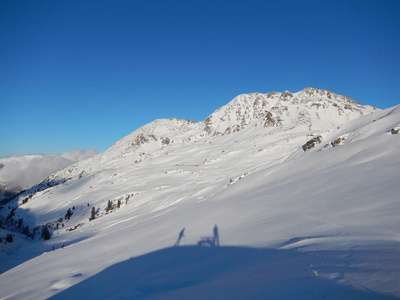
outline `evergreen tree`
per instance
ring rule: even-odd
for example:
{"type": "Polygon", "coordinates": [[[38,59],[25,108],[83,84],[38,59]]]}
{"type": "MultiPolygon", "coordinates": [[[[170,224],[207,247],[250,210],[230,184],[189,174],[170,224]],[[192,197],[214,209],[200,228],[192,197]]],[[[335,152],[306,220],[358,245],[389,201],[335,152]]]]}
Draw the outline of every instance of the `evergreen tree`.
{"type": "Polygon", "coordinates": [[[41,238],[43,238],[45,240],[49,240],[50,238],[50,233],[47,227],[48,226],[44,226],[42,227],[41,238]]]}
{"type": "Polygon", "coordinates": [[[92,207],[91,214],[91,218],[90,216],[89,221],[96,219],[95,218],[95,207],[92,207]]]}
{"type": "Polygon", "coordinates": [[[13,238],[12,234],[7,234],[6,239],[5,238],[6,242],[11,243],[13,242],[13,238]]]}
{"type": "Polygon", "coordinates": [[[108,200],[108,204],[106,210],[108,211],[112,209],[112,201],[110,200],[108,200]]]}
{"type": "Polygon", "coordinates": [[[31,234],[28,226],[25,226],[23,230],[20,232],[23,234],[27,236],[27,237],[31,237],[31,234]]]}
{"type": "Polygon", "coordinates": [[[68,210],[65,216],[65,220],[69,220],[73,214],[70,208],[68,208],[68,210]]]}

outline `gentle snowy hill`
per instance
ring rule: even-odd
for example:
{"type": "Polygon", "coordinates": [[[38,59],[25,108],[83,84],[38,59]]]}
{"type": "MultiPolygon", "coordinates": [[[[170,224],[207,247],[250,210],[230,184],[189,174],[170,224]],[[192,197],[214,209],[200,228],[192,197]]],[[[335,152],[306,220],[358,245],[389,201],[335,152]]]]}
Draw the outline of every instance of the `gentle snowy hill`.
{"type": "Polygon", "coordinates": [[[343,299],[387,299],[400,296],[400,216],[400,170],[400,135],[396,133],[400,127],[400,106],[382,110],[359,104],[347,97],[337,95],[327,91],[307,88],[297,93],[290,92],[240,95],[201,122],[172,119],[155,121],[144,126],[117,142],[105,152],[54,173],[41,183],[20,195],[1,209],[2,222],[5,229],[26,234],[34,238],[25,240],[15,233],[20,249],[9,250],[10,243],[0,245],[6,253],[1,260],[0,297],[22,299],[87,297],[100,298],[194,298],[234,299],[255,298],[343,299]],[[217,234],[222,247],[206,247],[214,244],[217,234]],[[176,244],[181,247],[168,248],[176,244]]]}

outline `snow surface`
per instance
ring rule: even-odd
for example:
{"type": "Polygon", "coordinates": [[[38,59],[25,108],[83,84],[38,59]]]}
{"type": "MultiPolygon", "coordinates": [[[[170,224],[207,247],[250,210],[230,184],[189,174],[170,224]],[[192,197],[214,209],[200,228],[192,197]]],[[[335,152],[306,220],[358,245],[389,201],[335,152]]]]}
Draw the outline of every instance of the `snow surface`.
{"type": "MultiPolygon", "coordinates": [[[[172,119],[155,121],[144,126],[116,143],[107,151],[55,173],[43,182],[7,204],[0,212],[5,220],[15,206],[13,220],[21,220],[32,231],[37,226],[48,224],[52,234],[51,240],[28,239],[16,232],[16,245],[0,243],[0,297],[6,299],[82,298],[105,299],[223,299],[393,299],[400,296],[400,156],[400,135],[392,134],[390,130],[400,125],[400,105],[383,111],[363,106],[350,99],[327,91],[308,88],[296,93],[277,93],[240,95],[202,122],[172,119]],[[196,244],[205,237],[212,237],[215,224],[218,228],[221,247],[201,247],[196,244]],[[304,152],[302,145],[319,134],[323,142],[304,152]],[[178,247],[173,247],[182,228],[185,233],[178,247]],[[64,217],[69,207],[74,214],[68,221],[64,217]],[[90,221],[92,206],[98,211],[95,219],[90,221]],[[343,138],[337,147],[331,144],[339,137],[343,138]],[[109,199],[114,206],[107,210],[109,199]]],[[[16,223],[7,222],[6,230],[20,231],[16,223]]],[[[0,236],[9,232],[1,230],[0,236]]]]}

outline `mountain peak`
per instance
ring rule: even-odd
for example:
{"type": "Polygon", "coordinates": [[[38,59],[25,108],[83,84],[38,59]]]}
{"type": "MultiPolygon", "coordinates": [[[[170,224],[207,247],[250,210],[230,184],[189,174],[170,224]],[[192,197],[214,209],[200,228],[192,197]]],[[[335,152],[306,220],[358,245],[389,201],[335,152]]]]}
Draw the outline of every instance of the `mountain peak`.
{"type": "Polygon", "coordinates": [[[226,105],[218,109],[206,119],[208,132],[213,132],[219,134],[223,134],[228,132],[232,132],[232,127],[237,131],[251,124],[259,126],[270,127],[279,127],[285,130],[301,125],[305,125],[310,127],[317,127],[326,122],[326,127],[337,126],[345,122],[372,112],[376,109],[369,106],[363,106],[349,97],[335,94],[327,90],[321,90],[308,87],[296,93],[292,93],[287,90],[281,93],[277,92],[272,92],[265,94],[259,93],[243,94],[236,97],[226,105]]]}
{"type": "MultiPolygon", "coordinates": [[[[349,121],[370,113],[377,109],[370,106],[363,106],[345,96],[338,95],[326,90],[320,90],[313,88],[306,88],[298,92],[293,93],[289,91],[279,92],[240,94],[228,103],[215,111],[204,120],[200,122],[191,121],[186,119],[158,119],[141,127],[118,141],[94,160],[101,161],[113,159],[117,160],[127,155],[147,153],[154,153],[167,147],[172,148],[185,144],[194,146],[196,143],[213,144],[217,137],[230,136],[240,133],[249,136],[269,136],[282,133],[287,134],[317,135],[337,127],[349,121]]],[[[79,168],[71,167],[68,171],[68,175],[75,176],[80,173],[82,169],[90,168],[88,163],[82,162],[79,168]]],[[[138,162],[142,161],[144,156],[136,158],[138,162]]],[[[237,140],[243,139],[243,135],[238,135],[237,140]]]]}
{"type": "Polygon", "coordinates": [[[340,99],[341,101],[345,101],[356,104],[360,104],[358,102],[354,100],[347,96],[342,96],[334,93],[328,90],[312,88],[313,87],[307,87],[297,93],[298,94],[300,94],[311,97],[324,97],[330,99],[335,99],[333,98],[340,99]]]}
{"type": "Polygon", "coordinates": [[[346,96],[337,95],[332,92],[308,87],[298,92],[294,93],[287,90],[283,92],[253,93],[239,95],[223,106],[219,108],[201,122],[171,118],[167,119],[159,119],[145,125],[114,144],[107,152],[121,153],[139,148],[145,152],[164,147],[171,144],[192,143],[201,140],[205,141],[211,137],[229,135],[245,130],[254,130],[260,134],[270,134],[274,132],[291,130],[295,128],[302,127],[311,132],[323,132],[351,120],[372,112],[376,109],[369,106],[363,106],[346,96]]]}

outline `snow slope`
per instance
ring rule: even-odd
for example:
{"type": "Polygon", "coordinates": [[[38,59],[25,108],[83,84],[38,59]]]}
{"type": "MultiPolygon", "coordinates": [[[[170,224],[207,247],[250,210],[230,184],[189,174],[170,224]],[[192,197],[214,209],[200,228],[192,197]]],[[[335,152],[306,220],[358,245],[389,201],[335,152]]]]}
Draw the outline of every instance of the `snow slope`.
{"type": "MultiPolygon", "coordinates": [[[[247,298],[350,299],[386,299],[400,297],[400,205],[399,136],[391,132],[400,126],[400,106],[384,110],[362,106],[350,99],[327,91],[307,88],[297,93],[276,93],[240,95],[201,122],[174,119],[153,121],[117,142],[108,151],[54,173],[40,184],[16,198],[0,211],[6,228],[15,232],[27,231],[35,237],[32,242],[15,233],[21,249],[1,258],[0,297],[22,299],[87,297],[112,299],[119,298],[221,298],[243,299],[247,298]],[[201,247],[195,245],[205,237],[212,237],[215,224],[218,228],[221,247],[201,247]],[[52,235],[50,240],[39,239],[42,228],[46,223],[52,235]],[[319,140],[305,152],[302,146],[317,136],[319,140]],[[185,233],[178,247],[172,248],[183,228],[185,233]],[[89,221],[93,207],[97,213],[94,220],[89,221]],[[65,218],[68,208],[73,213],[69,220],[65,218]]],[[[11,245],[2,243],[3,252],[11,245]]]]}

